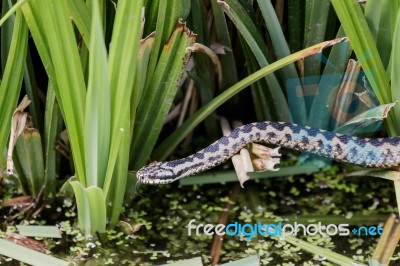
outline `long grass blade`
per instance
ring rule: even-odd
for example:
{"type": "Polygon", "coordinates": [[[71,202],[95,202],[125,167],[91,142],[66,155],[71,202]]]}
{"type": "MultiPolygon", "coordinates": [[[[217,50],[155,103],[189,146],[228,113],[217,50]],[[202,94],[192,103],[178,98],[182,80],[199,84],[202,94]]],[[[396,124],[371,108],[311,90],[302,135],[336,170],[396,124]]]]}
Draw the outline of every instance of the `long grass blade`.
{"type": "MultiPolygon", "coordinates": [[[[314,44],[321,42],[325,39],[325,35],[327,24],[329,12],[330,4],[330,0],[312,0],[308,10],[308,20],[305,29],[304,43],[304,47],[308,47],[314,44]]],[[[305,59],[305,76],[319,76],[320,72],[321,60],[313,56],[305,59]]]]}
{"type": "Polygon", "coordinates": [[[66,266],[70,265],[68,261],[62,260],[54,257],[22,246],[0,238],[0,254],[12,258],[30,265],[39,266],[66,266]]]}
{"type": "Polygon", "coordinates": [[[223,65],[222,71],[223,79],[223,89],[230,87],[238,81],[237,71],[236,67],[235,58],[232,49],[232,42],[230,38],[230,34],[226,19],[223,11],[217,3],[217,1],[211,1],[212,11],[213,11],[213,15],[215,22],[215,31],[217,40],[216,41],[229,49],[225,49],[225,54],[221,54],[220,57],[221,65],[223,65]]]}
{"type": "Polygon", "coordinates": [[[86,99],[85,122],[85,132],[84,136],[86,172],[87,186],[95,186],[102,187],[104,182],[107,164],[110,145],[110,127],[111,121],[110,114],[111,110],[110,103],[110,90],[108,76],[107,52],[104,42],[102,23],[99,11],[98,0],[92,1],[92,18],[89,63],[89,76],[86,99]]]}
{"type": "Polygon", "coordinates": [[[297,238],[292,236],[286,236],[285,241],[295,246],[297,246],[308,252],[309,252],[315,255],[323,257],[330,261],[339,265],[348,266],[366,266],[366,264],[360,263],[352,259],[332,251],[326,248],[321,247],[303,240],[297,238]]]}
{"type": "Polygon", "coordinates": [[[26,183],[28,186],[26,189],[29,194],[35,197],[38,195],[41,189],[45,184],[44,162],[43,157],[42,144],[41,137],[38,131],[34,129],[25,129],[18,139],[15,148],[16,152],[13,157],[18,156],[19,166],[22,167],[18,169],[20,174],[20,178],[26,179],[26,183]]]}
{"type": "MultiPolygon", "coordinates": [[[[104,186],[103,190],[107,198],[113,177],[113,175],[117,158],[122,150],[126,152],[124,156],[129,157],[129,151],[119,146],[124,142],[126,133],[130,137],[130,124],[126,122],[126,115],[130,113],[130,102],[137,65],[139,45],[141,37],[143,0],[135,1],[122,0],[118,2],[118,6],[116,14],[109,53],[108,68],[111,96],[111,143],[104,186]]],[[[126,178],[128,169],[126,167],[124,174],[121,170],[117,179],[122,178],[126,178]]],[[[121,194],[124,193],[125,188],[119,188],[121,194]]],[[[115,208],[119,211],[119,206],[115,208]]]]}
{"type": "MultiPolygon", "coordinates": [[[[307,112],[305,104],[304,97],[299,97],[299,90],[302,91],[301,84],[294,64],[291,64],[281,69],[280,73],[283,79],[286,84],[287,96],[290,110],[292,116],[293,122],[301,124],[305,124],[307,119],[307,112]],[[296,85],[295,87],[291,86],[288,86],[289,82],[296,85]]],[[[277,17],[274,9],[270,0],[264,1],[258,0],[258,3],[268,30],[273,46],[276,55],[278,59],[285,57],[290,55],[290,51],[284,35],[284,33],[277,17]]]]}
{"type": "MultiPolygon", "coordinates": [[[[333,6],[346,33],[349,38],[352,47],[378,99],[381,104],[393,102],[392,101],[391,91],[388,79],[377,49],[374,40],[362,11],[359,3],[351,0],[332,0],[333,6]]],[[[395,113],[389,114],[388,121],[388,128],[391,135],[398,135],[400,131],[400,127],[396,120],[395,116],[399,116],[396,108],[395,113]]]]}
{"type": "Polygon", "coordinates": [[[17,10],[11,43],[6,65],[3,75],[3,79],[0,85],[0,116],[2,120],[0,127],[0,154],[3,154],[10,132],[11,120],[12,114],[17,104],[19,93],[21,88],[23,73],[27,51],[28,29],[21,12],[17,10]]]}
{"type": "Polygon", "coordinates": [[[67,12],[66,1],[60,1],[56,2],[49,0],[40,1],[40,8],[35,1],[30,1],[28,5],[32,5],[33,16],[35,20],[42,19],[41,23],[35,23],[44,27],[37,30],[43,31],[37,42],[46,41],[51,62],[51,64],[54,68],[54,73],[50,72],[48,73],[54,89],[64,117],[68,132],[74,159],[75,170],[77,174],[77,178],[86,186],[84,146],[84,140],[83,136],[84,132],[85,103],[86,95],[86,87],[80,62],[78,50],[72,25],[67,12]],[[60,40],[63,40],[61,44],[60,40]]]}
{"type": "Polygon", "coordinates": [[[91,25],[92,15],[86,3],[85,5],[85,1],[79,0],[69,0],[67,2],[70,14],[76,25],[87,47],[91,46],[90,45],[90,31],[91,25]]]}
{"type": "MultiPolygon", "coordinates": [[[[400,71],[400,27],[400,12],[398,12],[395,25],[396,25],[393,33],[391,57],[391,63],[392,61],[391,68],[390,76],[391,78],[391,87],[392,99],[396,100],[400,99],[400,94],[399,89],[400,83],[400,79],[399,75],[400,71]]],[[[400,118],[400,108],[399,106],[395,106],[395,112],[396,118],[400,118]]],[[[398,125],[398,119],[396,122],[398,125]]],[[[396,133],[400,134],[400,132],[396,133]]]]}
{"type": "Polygon", "coordinates": [[[68,183],[72,186],[75,195],[78,211],[78,218],[80,227],[84,230],[87,234],[92,235],[96,232],[104,232],[106,229],[106,209],[105,197],[102,189],[98,187],[93,186],[86,188],[78,181],[71,179],[68,183]]]}
{"type": "MultiPolygon", "coordinates": [[[[228,0],[224,2],[219,0],[219,2],[224,11],[229,17],[235,25],[252,51],[261,68],[269,65],[266,55],[267,55],[267,48],[261,36],[252,20],[245,10],[245,8],[240,5],[237,0],[228,0]]],[[[291,121],[291,118],[287,102],[284,96],[283,92],[275,74],[273,74],[265,77],[268,85],[265,89],[269,93],[266,93],[269,105],[275,110],[275,117],[280,121],[291,121]]]]}
{"type": "Polygon", "coordinates": [[[46,192],[45,196],[55,196],[56,190],[56,152],[54,146],[55,141],[56,137],[59,118],[59,111],[58,106],[56,102],[54,90],[51,88],[51,84],[49,84],[48,90],[46,98],[45,113],[44,138],[44,143],[45,155],[44,153],[45,161],[45,172],[46,192]]]}
{"type": "Polygon", "coordinates": [[[12,6],[0,20],[0,26],[2,26],[4,22],[14,14],[14,12],[20,8],[27,0],[19,0],[16,4],[12,6]]]}

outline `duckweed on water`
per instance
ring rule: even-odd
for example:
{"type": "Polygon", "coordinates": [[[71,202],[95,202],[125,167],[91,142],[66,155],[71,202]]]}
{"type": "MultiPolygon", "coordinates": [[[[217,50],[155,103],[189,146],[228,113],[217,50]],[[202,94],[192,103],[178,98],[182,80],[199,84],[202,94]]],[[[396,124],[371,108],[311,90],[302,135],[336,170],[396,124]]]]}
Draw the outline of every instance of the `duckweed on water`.
{"type": "MultiPolygon", "coordinates": [[[[260,221],[264,223],[290,222],[316,222],[321,219],[331,219],[335,217],[336,221],[350,223],[346,219],[355,219],[361,215],[366,215],[370,218],[376,217],[375,221],[384,221],[387,214],[396,210],[395,199],[387,197],[394,194],[392,184],[383,180],[377,180],[371,184],[355,178],[349,179],[337,173],[338,167],[333,167],[312,176],[267,179],[256,182],[247,182],[244,189],[239,190],[237,200],[229,199],[229,191],[235,184],[197,186],[180,188],[175,185],[152,187],[146,187],[140,192],[143,197],[136,197],[131,205],[126,205],[124,215],[120,218],[125,221],[124,226],[87,239],[75,226],[76,213],[72,201],[64,200],[61,206],[52,207],[56,213],[64,213],[64,220],[57,222],[44,220],[45,213],[28,224],[58,224],[64,238],[60,241],[43,240],[54,255],[74,261],[94,261],[109,265],[153,265],[201,256],[205,266],[211,262],[210,253],[213,237],[205,234],[196,235],[192,233],[189,237],[187,226],[190,220],[195,219],[195,224],[218,224],[222,213],[228,211],[228,223],[256,223],[260,221]]],[[[241,237],[225,236],[220,251],[220,263],[235,260],[255,254],[259,254],[262,264],[285,265],[333,265],[324,258],[310,254],[278,238],[254,237],[250,242],[241,237]]],[[[345,255],[366,264],[376,244],[377,238],[359,237],[326,236],[316,235],[298,237],[304,240],[345,255]]],[[[16,228],[3,223],[0,238],[16,232],[16,228]]],[[[0,261],[8,263],[9,259],[2,257],[0,261]]],[[[400,254],[396,253],[394,258],[399,259],[400,254]]],[[[28,223],[22,219],[19,223],[28,223]]],[[[360,224],[357,219],[354,224],[360,224]]]]}

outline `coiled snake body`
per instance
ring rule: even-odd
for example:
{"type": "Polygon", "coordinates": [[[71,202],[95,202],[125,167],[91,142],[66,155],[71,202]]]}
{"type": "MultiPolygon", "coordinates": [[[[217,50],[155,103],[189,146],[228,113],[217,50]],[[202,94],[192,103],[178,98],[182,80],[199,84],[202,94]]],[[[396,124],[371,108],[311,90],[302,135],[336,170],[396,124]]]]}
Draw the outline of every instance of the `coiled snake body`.
{"type": "Polygon", "coordinates": [[[149,184],[166,184],[187,176],[196,174],[214,167],[224,162],[237,153],[246,145],[253,142],[258,142],[276,145],[300,151],[305,151],[342,162],[349,163],[366,167],[373,167],[386,168],[396,166],[400,164],[400,137],[384,138],[361,138],[339,134],[324,130],[283,122],[256,122],[250,124],[244,125],[233,130],[228,135],[221,138],[210,145],[194,154],[184,158],[167,162],[155,162],[140,169],[137,173],[138,182],[149,184]]]}

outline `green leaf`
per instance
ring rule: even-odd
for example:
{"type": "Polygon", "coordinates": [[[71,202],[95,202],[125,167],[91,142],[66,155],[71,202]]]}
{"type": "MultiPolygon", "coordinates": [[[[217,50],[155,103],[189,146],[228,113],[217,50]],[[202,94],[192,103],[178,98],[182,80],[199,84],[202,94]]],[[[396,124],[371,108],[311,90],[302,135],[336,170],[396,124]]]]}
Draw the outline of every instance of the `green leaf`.
{"type": "Polygon", "coordinates": [[[391,101],[391,98],[389,92],[389,83],[386,77],[384,69],[377,50],[371,33],[360,6],[359,3],[351,0],[331,0],[344,30],[349,38],[351,44],[373,88],[378,98],[381,103],[387,103],[391,101]]]}
{"type": "MultiPolygon", "coordinates": [[[[127,171],[129,163],[129,155],[128,157],[130,146],[130,134],[124,134],[121,143],[113,175],[113,181],[111,184],[111,190],[109,188],[106,200],[107,212],[108,214],[110,227],[114,226],[118,223],[121,211],[122,212],[127,181],[127,171]]],[[[129,113],[126,113],[126,124],[129,124],[129,113]]]]}
{"type": "Polygon", "coordinates": [[[59,120],[59,111],[58,106],[56,102],[54,90],[52,88],[50,83],[47,91],[45,110],[44,140],[45,154],[45,172],[46,192],[46,196],[49,195],[55,196],[56,190],[56,152],[54,148],[54,144],[56,139],[58,122],[59,120]]]}
{"type": "MultiPolygon", "coordinates": [[[[317,43],[321,42],[325,39],[325,35],[329,13],[330,5],[330,0],[313,0],[309,2],[313,3],[309,6],[307,11],[309,15],[305,26],[304,47],[308,47],[317,43]]],[[[319,76],[321,69],[321,61],[318,56],[313,56],[305,59],[304,68],[304,76],[319,76]]]]}
{"type": "MultiPolygon", "coordinates": [[[[234,182],[238,181],[235,171],[224,171],[220,172],[214,172],[201,174],[191,177],[180,179],[180,185],[184,185],[209,184],[219,183],[234,182]]],[[[284,167],[277,171],[253,172],[249,173],[250,179],[260,179],[292,175],[305,174],[316,172],[320,171],[320,168],[312,168],[300,166],[295,166],[291,167],[284,167]]]]}
{"type": "Polygon", "coordinates": [[[133,167],[135,169],[146,163],[155,144],[162,127],[165,119],[175,97],[178,87],[178,81],[183,71],[184,65],[188,58],[189,54],[185,49],[194,43],[194,38],[181,22],[176,28],[162,52],[153,78],[148,88],[144,93],[138,106],[137,115],[135,124],[131,151],[136,158],[133,167]]]}
{"type": "Polygon", "coordinates": [[[86,88],[78,52],[75,36],[71,22],[68,15],[66,3],[64,0],[55,2],[51,0],[43,0],[39,1],[31,0],[21,7],[42,60],[45,66],[48,75],[56,94],[67,128],[71,145],[76,173],[81,182],[86,183],[85,174],[84,147],[83,143],[84,127],[85,108],[86,88]]]}
{"type": "MultiPolygon", "coordinates": [[[[370,125],[377,122],[381,121],[386,118],[390,110],[394,107],[396,103],[381,105],[382,106],[377,106],[366,111],[356,116],[348,121],[343,125],[339,127],[335,130],[336,132],[349,135],[353,135],[357,132],[370,125]]],[[[374,130],[369,131],[373,132],[374,130]]]]}
{"type": "Polygon", "coordinates": [[[292,0],[287,2],[288,16],[288,25],[287,25],[289,45],[292,53],[301,49],[302,49],[303,45],[304,31],[304,27],[298,26],[304,24],[304,5],[303,0],[292,0]]]}
{"type": "MultiPolygon", "coordinates": [[[[138,59],[136,71],[135,80],[133,87],[132,95],[131,100],[131,120],[135,122],[137,107],[141,99],[143,93],[146,77],[147,79],[147,69],[150,58],[151,52],[154,42],[154,34],[153,34],[141,40],[138,53],[138,59]]],[[[134,123],[132,122],[130,131],[132,135],[134,123]]]]}
{"type": "MultiPolygon", "coordinates": [[[[389,81],[387,77],[374,40],[360,6],[357,1],[347,0],[332,0],[333,6],[344,30],[349,38],[352,47],[380,103],[383,104],[392,102],[392,98],[390,91],[389,81]]],[[[389,114],[388,123],[390,134],[395,135],[400,132],[400,128],[395,118],[395,114],[389,114]]]]}
{"type": "MultiPolygon", "coordinates": [[[[114,25],[109,53],[109,72],[108,70],[111,94],[111,142],[105,182],[103,187],[105,195],[108,195],[118,154],[120,153],[120,146],[125,134],[130,135],[130,125],[126,123],[125,115],[130,113],[130,102],[137,65],[137,59],[141,34],[142,11],[143,1],[139,1],[119,0],[114,25]]],[[[127,152],[125,156],[129,156],[128,150],[127,152]]],[[[124,179],[128,170],[127,168],[124,179]]]]}
{"type": "Polygon", "coordinates": [[[110,143],[110,127],[111,123],[110,90],[108,76],[107,51],[104,42],[102,24],[99,12],[98,0],[94,0],[92,7],[92,18],[89,63],[89,75],[86,99],[85,122],[85,133],[84,137],[85,151],[85,157],[87,186],[95,186],[102,187],[104,182],[109,153],[110,143]]]}
{"type": "Polygon", "coordinates": [[[222,90],[223,89],[227,88],[235,84],[238,80],[238,78],[234,54],[232,50],[232,46],[229,29],[226,21],[225,16],[223,11],[218,4],[217,1],[211,1],[212,10],[215,23],[216,42],[221,44],[229,49],[225,49],[225,54],[221,54],[219,55],[222,67],[223,66],[222,70],[223,80],[222,90]]]}
{"type": "Polygon", "coordinates": [[[78,181],[74,181],[74,178],[67,182],[72,186],[75,195],[78,211],[78,218],[80,227],[88,234],[92,235],[96,232],[104,232],[106,229],[106,208],[105,197],[101,188],[95,187],[84,188],[82,184],[78,181]]]}
{"type": "Polygon", "coordinates": [[[220,264],[222,266],[255,266],[260,265],[260,257],[257,255],[253,255],[248,257],[234,261],[228,263],[220,264]]]}
{"type": "Polygon", "coordinates": [[[332,251],[329,249],[321,247],[316,244],[310,243],[292,236],[285,236],[284,241],[285,241],[293,245],[301,248],[306,251],[318,256],[323,257],[330,261],[339,265],[347,266],[366,266],[365,264],[361,263],[358,262],[352,259],[332,251]]]}
{"type": "MultiPolygon", "coordinates": [[[[400,94],[399,90],[400,86],[400,79],[399,75],[400,71],[400,27],[400,12],[398,12],[395,25],[396,25],[393,33],[391,57],[391,63],[392,61],[391,68],[390,76],[391,78],[391,87],[392,99],[400,99],[400,94]]],[[[395,122],[397,126],[398,124],[398,119],[400,116],[400,106],[396,106],[395,109],[395,115],[397,119],[396,121],[392,121],[395,122]]],[[[400,131],[396,131],[397,135],[400,134],[400,131]]]]}
{"type": "Polygon", "coordinates": [[[16,4],[12,6],[0,20],[0,26],[2,26],[4,22],[12,16],[14,12],[20,8],[27,0],[19,0],[16,4]]]}
{"type": "Polygon", "coordinates": [[[346,175],[347,176],[357,176],[366,177],[364,176],[376,177],[385,179],[393,181],[400,181],[400,179],[399,172],[391,170],[390,170],[369,169],[365,170],[362,170],[353,172],[346,175]]]}
{"type": "Polygon", "coordinates": [[[17,10],[11,43],[3,76],[0,86],[0,116],[2,120],[0,127],[0,154],[2,154],[5,149],[10,132],[11,120],[12,115],[17,103],[21,87],[27,49],[28,33],[28,29],[21,12],[17,10]]]}
{"type": "MultiPolygon", "coordinates": [[[[301,83],[298,76],[296,68],[294,64],[291,64],[279,70],[282,78],[286,83],[287,96],[293,121],[300,124],[305,124],[307,119],[307,112],[305,104],[304,97],[298,97],[298,90],[301,90],[301,83]],[[288,86],[288,82],[297,85],[294,87],[288,86]]],[[[269,33],[273,45],[274,51],[278,59],[285,57],[290,55],[290,51],[287,43],[280,23],[270,0],[265,1],[257,0],[269,33]]],[[[268,101],[264,102],[268,104],[268,101]]]]}
{"type": "Polygon", "coordinates": [[[47,255],[29,248],[19,245],[3,239],[0,239],[0,254],[17,260],[31,265],[40,266],[66,266],[70,265],[68,261],[62,260],[49,255],[47,255]]]}
{"type": "Polygon", "coordinates": [[[32,225],[18,225],[16,226],[18,230],[20,235],[28,237],[40,237],[57,238],[61,238],[61,233],[60,229],[56,226],[33,225],[32,225]]]}
{"type": "MultiPolygon", "coordinates": [[[[313,95],[313,99],[309,114],[307,125],[322,129],[330,129],[329,126],[332,119],[332,107],[329,105],[330,99],[340,87],[352,50],[349,43],[345,42],[333,47],[329,54],[328,63],[325,67],[318,84],[318,91],[313,95]]],[[[342,27],[341,26],[337,34],[337,38],[346,37],[342,27]]],[[[304,91],[303,91],[304,95],[308,94],[304,91]]]]}
{"type": "Polygon", "coordinates": [[[185,266],[189,265],[194,266],[203,266],[201,259],[201,257],[197,257],[195,258],[189,259],[176,262],[172,263],[165,264],[162,266],[185,266]]]}
{"type": "MultiPolygon", "coordinates": [[[[266,55],[267,53],[267,48],[256,26],[253,22],[251,17],[247,14],[245,8],[236,0],[228,0],[224,2],[219,2],[225,12],[235,25],[252,51],[261,68],[269,65],[266,55]]],[[[280,121],[292,121],[287,103],[280,85],[274,74],[265,77],[268,87],[264,88],[267,92],[265,97],[268,101],[269,104],[275,112],[276,119],[280,121]]]]}
{"type": "Polygon", "coordinates": [[[18,137],[15,149],[16,152],[13,157],[18,156],[18,164],[15,164],[20,177],[22,183],[27,185],[26,192],[31,195],[35,197],[38,195],[40,190],[45,183],[44,163],[43,158],[42,144],[40,135],[38,131],[34,129],[25,129],[23,133],[18,137]]]}
{"type": "Polygon", "coordinates": [[[67,1],[68,6],[71,17],[74,21],[78,29],[82,36],[86,46],[90,48],[90,31],[92,18],[92,15],[85,1],[79,0],[71,0],[67,1]]]}

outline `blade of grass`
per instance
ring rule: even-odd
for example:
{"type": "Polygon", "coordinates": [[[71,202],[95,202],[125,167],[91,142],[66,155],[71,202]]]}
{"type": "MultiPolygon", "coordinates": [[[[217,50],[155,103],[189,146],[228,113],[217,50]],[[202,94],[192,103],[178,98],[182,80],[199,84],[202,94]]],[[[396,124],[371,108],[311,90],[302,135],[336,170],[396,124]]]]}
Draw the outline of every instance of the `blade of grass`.
{"type": "Polygon", "coordinates": [[[42,187],[45,183],[44,163],[43,158],[42,144],[40,135],[38,131],[34,129],[25,129],[18,139],[15,148],[16,152],[13,157],[17,154],[21,168],[19,171],[21,173],[20,177],[25,179],[28,186],[29,191],[29,195],[36,197],[39,193],[42,187]]]}
{"type": "MultiPolygon", "coordinates": [[[[273,107],[269,105],[268,96],[270,95],[266,92],[264,88],[268,87],[266,79],[261,79],[251,85],[251,92],[254,104],[254,108],[257,120],[260,121],[267,121],[272,120],[273,107]]],[[[243,52],[246,57],[247,67],[248,74],[254,73],[259,69],[259,65],[253,54],[248,46],[244,41],[242,36],[239,36],[242,47],[243,52]]]]}
{"type": "MultiPolygon", "coordinates": [[[[281,69],[280,73],[283,79],[287,85],[287,81],[294,82],[298,85],[294,89],[286,85],[287,96],[292,117],[294,123],[305,124],[307,119],[307,111],[305,105],[304,97],[299,97],[298,91],[302,90],[296,68],[294,64],[289,64],[289,65],[281,69]]],[[[271,40],[273,45],[274,51],[278,59],[285,57],[290,55],[290,51],[288,46],[282,29],[278,19],[276,15],[275,10],[270,0],[266,1],[262,1],[258,0],[258,3],[268,30],[271,40]]]]}
{"type": "Polygon", "coordinates": [[[396,23],[397,12],[399,7],[399,3],[395,1],[390,2],[384,1],[367,1],[365,8],[365,16],[371,31],[373,37],[380,55],[383,64],[386,68],[388,66],[390,58],[390,53],[392,49],[393,31],[397,24],[396,23]]]}
{"type": "Polygon", "coordinates": [[[393,181],[400,181],[400,176],[398,171],[385,170],[373,169],[369,169],[365,170],[362,170],[350,173],[345,176],[352,176],[350,177],[356,176],[366,177],[364,176],[376,177],[381,178],[393,181]]]}
{"type": "Polygon", "coordinates": [[[74,33],[71,22],[68,16],[67,9],[65,1],[60,1],[56,3],[50,0],[44,0],[40,2],[40,9],[36,1],[30,1],[27,5],[25,16],[30,23],[31,32],[36,36],[36,45],[40,46],[42,59],[44,63],[61,108],[62,113],[65,119],[73,154],[75,168],[78,179],[86,185],[84,154],[83,136],[84,132],[85,102],[86,94],[85,85],[74,33]],[[44,49],[42,42],[46,42],[44,49]],[[39,12],[45,10],[47,12],[39,12]]]}
{"type": "Polygon", "coordinates": [[[7,12],[0,20],[0,26],[2,26],[4,22],[20,8],[27,0],[20,0],[16,3],[10,8],[7,12]]]}
{"type": "Polygon", "coordinates": [[[68,183],[72,186],[75,195],[78,211],[78,219],[80,227],[89,235],[92,235],[96,232],[104,232],[106,229],[106,209],[105,197],[102,189],[98,187],[90,187],[86,188],[78,181],[71,179],[68,183]]]}
{"type": "MultiPolygon", "coordinates": [[[[151,35],[140,41],[140,45],[138,53],[138,59],[136,71],[135,80],[133,87],[130,107],[131,105],[131,120],[134,121],[136,116],[137,108],[143,93],[144,85],[147,75],[146,71],[149,61],[151,52],[154,42],[154,35],[151,35]]],[[[134,123],[131,123],[130,134],[132,139],[134,123]]],[[[132,152],[130,155],[133,156],[132,152]]]]}
{"type": "Polygon", "coordinates": [[[295,246],[302,248],[302,249],[311,253],[318,256],[323,257],[330,261],[339,264],[337,265],[350,266],[366,266],[366,264],[360,263],[352,259],[342,255],[334,252],[329,249],[321,247],[311,243],[304,241],[292,236],[286,236],[285,241],[295,246]]]}
{"type": "Polygon", "coordinates": [[[110,113],[110,91],[108,75],[107,53],[104,41],[102,24],[97,0],[92,2],[92,17],[89,62],[89,73],[86,99],[85,122],[85,134],[84,134],[86,174],[87,186],[95,186],[102,187],[104,183],[110,145],[110,126],[111,122],[110,113]]]}
{"type": "MultiPolygon", "coordinates": [[[[185,185],[208,184],[218,183],[233,182],[237,182],[238,180],[235,171],[223,171],[225,172],[220,172],[200,174],[193,177],[181,179],[180,181],[180,185],[185,185]]],[[[292,175],[304,174],[308,174],[320,171],[320,168],[308,168],[295,166],[293,167],[286,167],[282,168],[278,171],[270,172],[254,172],[248,173],[251,179],[259,179],[276,177],[292,175]]]]}
{"type": "Polygon", "coordinates": [[[381,125],[381,121],[385,119],[391,109],[397,103],[388,104],[377,106],[359,114],[346,122],[346,123],[335,129],[335,132],[343,134],[352,135],[356,133],[365,133],[362,130],[366,128],[371,130],[366,132],[373,132],[378,130],[381,125]],[[375,130],[372,130],[370,125],[376,123],[377,123],[375,130]]]}
{"type": "Polygon", "coordinates": [[[257,255],[253,255],[242,259],[240,259],[232,262],[221,264],[218,265],[225,266],[255,266],[260,265],[260,257],[257,255]]]}
{"type": "Polygon", "coordinates": [[[211,1],[212,8],[214,20],[214,27],[216,35],[216,41],[221,44],[230,49],[230,51],[225,50],[225,54],[219,55],[221,63],[224,67],[222,68],[223,82],[222,89],[228,88],[234,84],[238,81],[235,59],[232,50],[232,46],[231,42],[229,29],[225,18],[224,13],[220,7],[217,3],[217,1],[211,1]]]}
{"type": "Polygon", "coordinates": [[[146,79],[145,88],[149,88],[151,82],[159,60],[159,57],[163,48],[163,44],[166,43],[178,20],[186,17],[185,12],[187,12],[187,6],[190,1],[180,0],[170,0],[168,1],[159,1],[156,26],[155,33],[155,37],[154,44],[149,63],[147,70],[148,79],[146,79]]]}
{"type": "MultiPolygon", "coordinates": [[[[398,12],[395,25],[396,25],[393,34],[392,44],[391,59],[392,64],[391,65],[391,70],[390,74],[391,80],[391,87],[392,99],[396,100],[400,99],[400,94],[399,90],[400,86],[400,79],[399,75],[400,71],[400,47],[399,49],[400,43],[400,12],[398,12]]],[[[395,106],[395,112],[396,118],[400,118],[400,106],[395,106]]],[[[397,121],[393,121],[397,124],[398,124],[398,119],[397,121]]],[[[400,134],[400,130],[395,133],[400,134]]]]}
{"type": "Polygon", "coordinates": [[[398,215],[400,215],[400,208],[399,210],[400,202],[400,181],[396,180],[395,182],[394,180],[394,185],[396,197],[396,199],[398,210],[398,215]]]}
{"type": "Polygon", "coordinates": [[[26,64],[24,68],[24,84],[26,92],[28,97],[31,101],[30,105],[28,106],[34,127],[40,131],[44,130],[43,129],[43,116],[39,94],[39,87],[37,86],[35,73],[31,55],[28,49],[27,54],[26,64]]]}
{"type": "Polygon", "coordinates": [[[189,259],[172,263],[169,263],[161,266],[184,266],[188,265],[195,266],[203,266],[202,262],[201,257],[197,257],[195,258],[189,259]]]}
{"type": "Polygon", "coordinates": [[[3,79],[0,85],[0,116],[2,120],[0,127],[0,154],[2,154],[5,149],[10,132],[11,120],[12,115],[17,103],[22,82],[23,72],[25,64],[28,38],[28,29],[21,12],[17,10],[11,43],[6,65],[3,75],[3,79]]]}
{"type": "MultiPolygon", "coordinates": [[[[115,166],[113,176],[113,181],[107,195],[106,202],[113,204],[107,204],[107,211],[109,219],[109,223],[111,228],[115,226],[119,222],[119,218],[120,214],[123,210],[123,206],[125,193],[127,182],[127,171],[129,163],[129,155],[128,157],[130,146],[130,134],[124,134],[121,143],[120,147],[119,152],[115,166]]],[[[129,113],[126,113],[126,124],[129,124],[130,120],[129,113]]]]}
{"type": "MultiPolygon", "coordinates": [[[[195,63],[195,71],[191,71],[192,80],[194,81],[198,93],[199,91],[201,105],[203,105],[211,100],[217,87],[221,86],[220,78],[222,74],[222,69],[216,66],[216,65],[220,64],[219,57],[215,60],[216,54],[213,60],[211,55],[214,51],[209,53],[192,53],[191,58],[195,63]],[[216,75],[218,78],[218,83],[213,81],[215,81],[216,75]],[[213,71],[209,71],[211,67],[213,71]],[[213,65],[210,64],[212,60],[213,65]],[[208,57],[204,55],[207,54],[208,57]]],[[[193,46],[194,49],[200,51],[207,48],[200,48],[200,44],[206,46],[210,45],[210,32],[208,23],[207,8],[204,1],[191,1],[191,27],[196,33],[196,42],[193,46]]],[[[207,119],[203,122],[208,136],[213,137],[218,135],[218,123],[213,119],[207,119]]],[[[236,69],[235,64],[228,66],[227,64],[227,69],[236,69]]],[[[235,74],[235,71],[230,73],[230,75],[235,74]]],[[[223,14],[223,13],[219,8],[219,11],[223,14]]]]}
{"type": "MultiPolygon", "coordinates": [[[[308,9],[309,15],[308,19],[305,29],[305,40],[304,47],[308,47],[316,43],[322,42],[325,38],[325,35],[328,18],[330,5],[330,0],[319,0],[317,1],[313,0],[311,5],[309,11],[308,9]]],[[[312,57],[306,58],[304,64],[305,68],[304,70],[305,76],[320,76],[321,60],[317,57],[312,57]]]]}
{"type": "MultiPolygon", "coordinates": [[[[351,0],[332,0],[333,6],[338,16],[342,26],[350,40],[350,43],[357,57],[360,62],[367,77],[378,99],[381,104],[393,102],[390,93],[390,86],[381,60],[371,33],[360,6],[359,3],[351,0]]],[[[400,131],[400,127],[395,118],[398,114],[397,109],[394,114],[389,114],[387,126],[391,135],[398,135],[400,131]]]]}
{"type": "Polygon", "coordinates": [[[16,225],[17,228],[20,235],[30,237],[39,237],[58,238],[62,238],[60,229],[56,226],[49,226],[39,225],[41,226],[33,225],[16,225]]]}
{"type": "MultiPolygon", "coordinates": [[[[132,93],[133,84],[137,66],[137,60],[141,31],[142,11],[143,1],[141,0],[132,2],[132,1],[123,0],[118,2],[118,7],[114,23],[108,62],[109,69],[108,69],[111,94],[111,143],[105,181],[103,188],[104,192],[107,198],[110,187],[115,166],[121,143],[124,138],[123,134],[130,134],[130,125],[125,123],[125,114],[131,113],[129,104],[132,93]]],[[[126,178],[126,173],[119,177],[120,178],[126,178]]],[[[126,188],[120,188],[122,191],[126,188]]],[[[128,152],[125,156],[129,156],[128,152]]],[[[123,194],[125,192],[119,191],[123,194]]]]}
{"type": "MultiPolygon", "coordinates": [[[[333,47],[330,53],[325,67],[318,84],[318,89],[317,94],[313,95],[313,99],[309,114],[307,125],[322,129],[329,129],[330,122],[332,118],[332,111],[329,104],[331,102],[330,97],[336,94],[333,93],[340,85],[349,59],[352,52],[350,44],[346,42],[333,47]]],[[[341,38],[345,36],[342,26],[337,33],[337,38],[341,38]]],[[[330,128],[332,130],[335,128],[330,128]]]]}
{"type": "Polygon", "coordinates": [[[45,158],[45,172],[46,192],[46,196],[55,196],[56,192],[56,151],[54,145],[56,139],[59,113],[58,106],[56,102],[54,90],[50,87],[51,85],[50,83],[47,92],[45,110],[44,140],[45,158]]]}
{"type": "Polygon", "coordinates": [[[302,0],[293,0],[287,2],[288,14],[288,27],[287,25],[288,34],[289,46],[292,52],[298,51],[302,48],[304,35],[304,28],[298,26],[304,24],[304,6],[302,0]]]}
{"type": "Polygon", "coordinates": [[[79,0],[69,0],[71,1],[67,1],[68,6],[70,14],[70,15],[74,21],[78,29],[81,34],[86,46],[90,48],[90,29],[91,25],[92,15],[85,1],[79,0]]]}
{"type": "Polygon", "coordinates": [[[1,254],[7,257],[10,257],[17,260],[31,265],[44,266],[66,266],[70,265],[68,261],[62,260],[49,255],[44,254],[40,252],[30,249],[3,239],[0,239],[0,254],[1,254]]]}
{"type": "MultiPolygon", "coordinates": [[[[1,52],[1,66],[2,71],[4,71],[6,64],[8,54],[12,37],[13,29],[14,25],[15,17],[14,13],[10,13],[9,19],[5,19],[3,25],[1,25],[1,30],[0,28],[1,34],[1,48],[0,46],[1,52]]],[[[6,0],[8,1],[2,1],[1,6],[2,4],[2,11],[3,13],[8,11],[12,7],[12,3],[11,0],[6,0]]]]}
{"type": "Polygon", "coordinates": [[[160,4],[160,0],[153,0],[151,1],[146,1],[145,5],[146,7],[145,12],[146,22],[144,26],[144,33],[145,35],[149,35],[155,30],[157,21],[159,5],[160,4]]]}

